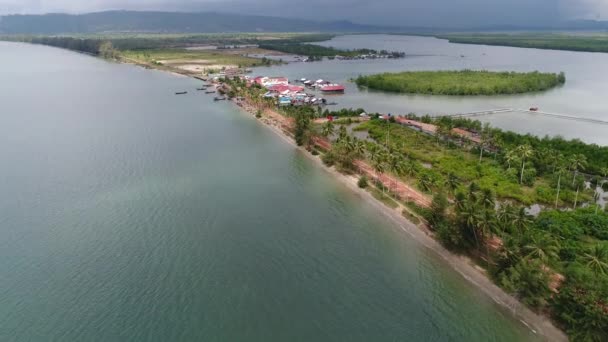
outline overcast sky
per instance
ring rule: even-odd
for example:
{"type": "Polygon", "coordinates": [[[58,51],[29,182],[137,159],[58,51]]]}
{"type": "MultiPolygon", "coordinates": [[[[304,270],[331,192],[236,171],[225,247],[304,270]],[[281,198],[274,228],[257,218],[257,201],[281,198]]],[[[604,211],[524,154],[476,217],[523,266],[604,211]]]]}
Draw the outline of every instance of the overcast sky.
{"type": "Polygon", "coordinates": [[[326,20],[350,20],[362,23],[399,25],[404,26],[460,26],[539,23],[545,24],[563,20],[578,19],[599,19],[608,20],[608,0],[374,0],[320,0],[288,1],[282,0],[0,0],[0,14],[19,13],[38,13],[59,12],[80,13],[115,9],[181,11],[214,11],[326,20]]]}

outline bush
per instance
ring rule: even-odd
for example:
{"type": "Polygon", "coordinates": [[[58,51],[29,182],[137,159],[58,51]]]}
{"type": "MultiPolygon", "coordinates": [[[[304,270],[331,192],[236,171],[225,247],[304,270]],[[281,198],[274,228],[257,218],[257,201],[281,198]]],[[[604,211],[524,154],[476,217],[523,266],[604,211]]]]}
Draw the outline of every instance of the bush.
{"type": "Polygon", "coordinates": [[[366,176],[363,176],[359,179],[358,184],[359,188],[361,188],[363,189],[368,187],[368,181],[366,176]]]}
{"type": "Polygon", "coordinates": [[[325,165],[329,167],[333,166],[335,163],[335,157],[333,153],[329,152],[330,153],[327,153],[322,156],[322,160],[325,165]]]}

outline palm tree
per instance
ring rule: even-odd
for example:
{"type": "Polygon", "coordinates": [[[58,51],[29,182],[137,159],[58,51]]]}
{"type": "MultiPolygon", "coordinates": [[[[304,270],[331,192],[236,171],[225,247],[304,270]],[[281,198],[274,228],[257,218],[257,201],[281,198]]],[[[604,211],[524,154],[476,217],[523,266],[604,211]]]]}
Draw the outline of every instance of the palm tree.
{"type": "Polygon", "coordinates": [[[408,176],[413,177],[417,175],[418,170],[414,161],[410,160],[408,160],[408,161],[404,163],[404,174],[406,174],[408,176]]]}
{"type": "Polygon", "coordinates": [[[587,253],[584,253],[583,258],[587,263],[586,265],[597,274],[604,274],[604,275],[608,273],[608,247],[597,244],[587,253]]]}
{"type": "Polygon", "coordinates": [[[595,214],[596,215],[597,215],[600,207],[599,200],[600,202],[600,194],[596,189],[596,192],[594,194],[594,201],[596,205],[595,214]]]}
{"type": "Polygon", "coordinates": [[[494,227],[495,226],[496,218],[494,210],[484,210],[478,217],[476,228],[479,230],[479,234],[484,242],[486,246],[486,253],[488,258],[487,260],[489,265],[490,259],[490,255],[488,242],[488,238],[494,227]]]}
{"type": "Polygon", "coordinates": [[[339,141],[343,140],[344,139],[349,136],[346,127],[342,125],[343,126],[340,126],[338,134],[339,135],[338,140],[339,141]]]}
{"type": "Polygon", "coordinates": [[[435,185],[435,181],[432,177],[425,173],[420,178],[419,183],[422,190],[426,192],[430,192],[434,186],[435,185]]]}
{"type": "Polygon", "coordinates": [[[322,127],[322,135],[327,138],[328,137],[332,136],[335,132],[335,126],[333,122],[334,121],[328,120],[322,127]]]}
{"type": "Polygon", "coordinates": [[[570,159],[570,167],[574,174],[572,184],[574,187],[575,183],[576,177],[578,174],[578,172],[585,169],[587,165],[587,160],[585,155],[579,154],[574,154],[570,159]]]}
{"type": "Polygon", "coordinates": [[[555,170],[558,176],[557,188],[557,192],[555,202],[555,207],[557,210],[559,198],[561,187],[561,179],[566,170],[564,166],[562,165],[558,165],[555,170]]]}
{"type": "Polygon", "coordinates": [[[527,214],[526,209],[525,207],[521,207],[517,212],[515,217],[513,221],[514,226],[517,228],[521,236],[524,233],[532,222],[530,215],[527,214]]]}
{"type": "Polygon", "coordinates": [[[462,222],[466,228],[472,233],[476,243],[476,246],[479,248],[480,245],[477,233],[478,223],[481,219],[479,212],[479,208],[477,208],[476,203],[469,200],[465,202],[462,208],[459,213],[461,217],[462,222]]]}
{"type": "Polygon", "coordinates": [[[480,189],[476,182],[471,182],[469,185],[467,192],[468,197],[469,201],[476,202],[478,201],[478,196],[477,194],[480,189]]]}
{"type": "Polygon", "coordinates": [[[518,216],[517,211],[514,206],[509,203],[505,205],[503,205],[499,208],[498,213],[497,221],[503,232],[510,231],[514,223],[518,216]]]}
{"type": "Polygon", "coordinates": [[[376,158],[373,162],[373,166],[377,174],[376,177],[378,182],[382,187],[383,196],[385,193],[385,187],[380,178],[380,174],[384,172],[386,169],[386,162],[387,158],[386,153],[382,149],[378,154],[376,158]]]}
{"type": "Polygon", "coordinates": [[[480,201],[484,208],[494,210],[495,206],[495,197],[493,192],[489,189],[482,189],[480,201]]]}
{"type": "Polygon", "coordinates": [[[460,212],[464,211],[465,207],[467,203],[466,195],[462,192],[461,193],[460,191],[455,193],[455,205],[456,211],[460,213],[460,212]]]}
{"type": "Polygon", "coordinates": [[[579,180],[576,184],[576,193],[574,205],[573,209],[576,209],[578,203],[578,199],[580,191],[580,188],[585,185],[584,180],[579,178],[579,180]]]}
{"type": "Polygon", "coordinates": [[[517,159],[516,152],[512,150],[508,150],[510,151],[507,151],[504,158],[506,163],[507,163],[508,169],[506,170],[510,170],[511,168],[511,164],[517,159]]]}
{"type": "Polygon", "coordinates": [[[525,163],[526,159],[532,156],[534,151],[530,145],[526,144],[527,145],[520,145],[517,149],[519,155],[522,161],[522,164],[520,176],[520,184],[523,184],[523,178],[525,166],[525,163]]]}
{"type": "Polygon", "coordinates": [[[482,132],[480,139],[480,145],[479,143],[480,152],[479,163],[481,163],[483,157],[484,147],[488,146],[492,142],[491,131],[489,124],[490,123],[485,123],[483,127],[482,132]]]}
{"type": "Polygon", "coordinates": [[[558,253],[559,249],[557,241],[553,237],[548,234],[544,233],[532,234],[529,242],[523,248],[526,253],[526,258],[535,258],[539,260],[544,263],[548,263],[552,259],[558,258],[558,253]]]}
{"type": "Polygon", "coordinates": [[[445,183],[445,185],[450,191],[452,194],[459,187],[461,183],[457,176],[452,172],[449,172],[447,176],[445,183]]]}
{"type": "MultiPolygon", "coordinates": [[[[399,176],[403,173],[403,169],[402,158],[399,154],[395,153],[393,153],[387,156],[387,165],[388,169],[398,177],[399,176]]],[[[391,190],[390,188],[389,191],[391,190]]]]}
{"type": "Polygon", "coordinates": [[[366,144],[361,140],[355,138],[355,147],[354,151],[358,157],[364,156],[366,151],[366,144]]]}

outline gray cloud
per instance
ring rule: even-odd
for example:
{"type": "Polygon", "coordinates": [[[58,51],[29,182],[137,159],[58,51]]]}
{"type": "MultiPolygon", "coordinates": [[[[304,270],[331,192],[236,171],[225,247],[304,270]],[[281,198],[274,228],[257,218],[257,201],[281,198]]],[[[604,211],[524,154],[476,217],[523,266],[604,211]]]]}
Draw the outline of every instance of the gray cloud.
{"type": "Polygon", "coordinates": [[[550,23],[567,19],[608,19],[608,0],[375,0],[307,0],[302,2],[278,0],[0,0],[0,14],[15,13],[37,13],[60,12],[78,13],[116,9],[139,10],[192,11],[215,11],[326,20],[352,20],[363,23],[414,26],[462,26],[508,24],[519,25],[528,23],[550,23]]]}

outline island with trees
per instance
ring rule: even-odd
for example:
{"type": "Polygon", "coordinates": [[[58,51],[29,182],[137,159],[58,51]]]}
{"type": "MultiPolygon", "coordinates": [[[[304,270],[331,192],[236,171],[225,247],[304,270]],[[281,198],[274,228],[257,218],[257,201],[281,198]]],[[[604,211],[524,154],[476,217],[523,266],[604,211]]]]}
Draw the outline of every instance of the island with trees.
{"type": "Polygon", "coordinates": [[[277,108],[271,99],[263,98],[264,89],[237,78],[220,81],[243,106],[255,108],[252,112],[259,120],[270,125],[279,123],[280,129],[313,154],[320,157],[324,164],[346,174],[360,178],[357,184],[393,210],[400,210],[407,219],[427,231],[446,247],[456,253],[467,255],[481,267],[494,282],[537,313],[549,315],[575,341],[608,341],[608,215],[600,196],[608,190],[608,147],[555,137],[539,137],[500,130],[466,118],[419,116],[413,114],[393,116],[366,113],[363,109],[346,109],[330,111],[308,106],[290,106],[277,108]],[[402,195],[404,185],[421,196],[402,195]]]}
{"type": "Polygon", "coordinates": [[[551,73],[529,72],[525,73],[511,72],[499,72],[468,70],[460,71],[414,71],[395,73],[387,73],[364,76],[360,76],[354,80],[357,85],[375,90],[403,93],[417,94],[466,96],[471,95],[488,95],[517,94],[547,90],[565,83],[567,77],[562,73],[551,73]]]}

